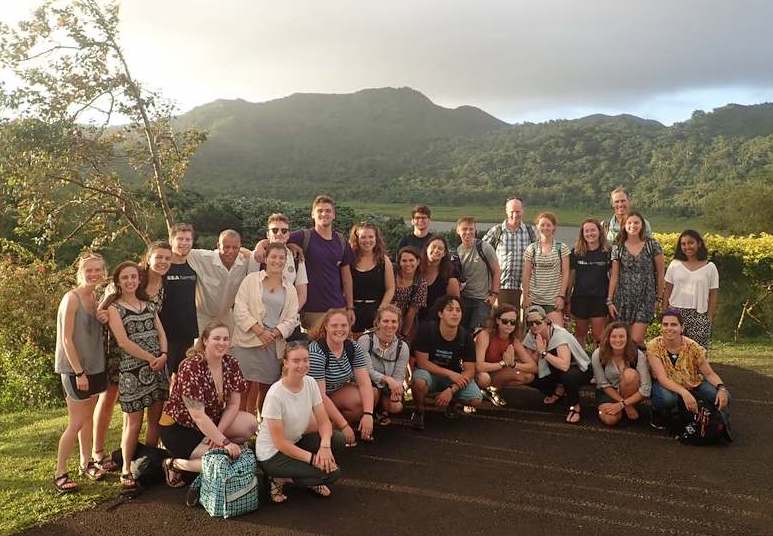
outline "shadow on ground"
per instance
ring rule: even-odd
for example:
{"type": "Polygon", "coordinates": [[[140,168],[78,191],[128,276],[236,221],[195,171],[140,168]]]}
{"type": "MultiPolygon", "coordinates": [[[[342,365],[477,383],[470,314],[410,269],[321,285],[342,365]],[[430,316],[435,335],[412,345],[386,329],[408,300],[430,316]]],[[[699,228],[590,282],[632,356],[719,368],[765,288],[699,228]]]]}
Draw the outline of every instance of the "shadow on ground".
{"type": "Polygon", "coordinates": [[[485,408],[459,421],[446,421],[440,412],[428,414],[425,432],[416,432],[397,423],[377,431],[376,442],[349,450],[340,459],[345,473],[330,499],[319,499],[302,490],[291,490],[286,505],[262,507],[258,512],[232,520],[211,519],[203,510],[184,507],[184,491],[158,487],[123,505],[103,505],[24,532],[28,535],[180,534],[195,531],[196,536],[229,534],[424,535],[522,534],[547,535],[609,534],[752,535],[773,534],[773,485],[769,476],[773,460],[772,379],[739,367],[717,365],[717,370],[731,388],[733,421],[737,439],[731,446],[687,447],[649,428],[646,421],[615,429],[604,428],[594,416],[595,404],[590,392],[584,394],[583,422],[578,426],[564,423],[565,407],[546,408],[536,390],[518,389],[507,393],[508,406],[500,409],[485,408]]]}

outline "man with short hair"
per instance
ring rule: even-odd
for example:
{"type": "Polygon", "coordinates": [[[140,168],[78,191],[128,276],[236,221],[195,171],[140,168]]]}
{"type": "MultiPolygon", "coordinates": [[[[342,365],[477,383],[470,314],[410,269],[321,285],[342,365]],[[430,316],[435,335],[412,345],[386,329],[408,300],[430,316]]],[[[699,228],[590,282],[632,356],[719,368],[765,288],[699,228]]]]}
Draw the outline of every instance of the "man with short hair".
{"type": "Polygon", "coordinates": [[[315,228],[292,232],[287,243],[300,245],[303,251],[309,277],[308,296],[301,315],[301,323],[306,330],[316,329],[327,310],[333,308],[346,308],[350,325],[354,325],[353,288],[350,265],[354,260],[354,255],[348,242],[342,234],[334,230],[333,225],[335,218],[335,204],[332,198],[326,195],[319,195],[313,200],[311,213],[315,228]]]}
{"type": "Polygon", "coordinates": [[[214,250],[191,249],[187,257],[188,262],[198,275],[196,290],[196,297],[197,319],[200,334],[209,323],[215,321],[224,322],[231,330],[233,326],[232,311],[238,289],[247,273],[249,265],[249,258],[241,254],[241,236],[236,230],[228,229],[221,232],[218,238],[218,248],[214,250]]]}
{"type": "Polygon", "coordinates": [[[447,295],[440,298],[435,305],[438,321],[428,321],[422,324],[414,343],[416,366],[413,375],[412,395],[416,408],[411,417],[411,425],[418,430],[424,430],[424,401],[427,394],[435,393],[435,406],[446,407],[446,417],[455,418],[459,415],[459,408],[463,404],[475,407],[479,405],[483,395],[474,380],[475,374],[475,347],[470,333],[461,326],[462,314],[462,306],[458,297],[447,295]]]}
{"type": "MultiPolygon", "coordinates": [[[[609,244],[614,244],[621,230],[624,218],[631,212],[631,196],[623,186],[618,186],[610,194],[612,208],[614,209],[614,213],[608,221],[603,222],[602,226],[607,233],[607,240],[609,244]]],[[[652,231],[649,223],[645,218],[645,235],[647,238],[651,237],[652,231]]]]}
{"type": "Polygon", "coordinates": [[[431,223],[431,211],[429,207],[425,205],[416,205],[413,210],[411,222],[413,226],[413,232],[402,237],[398,244],[396,255],[404,246],[413,246],[420,252],[424,252],[426,245],[433,235],[429,231],[429,227],[431,223]]]}
{"type": "Polygon", "coordinates": [[[506,218],[502,223],[491,227],[482,240],[488,243],[495,249],[500,269],[500,286],[498,300],[498,304],[509,304],[520,310],[521,298],[521,282],[523,266],[524,253],[529,244],[536,241],[536,232],[533,227],[523,221],[525,203],[521,198],[515,197],[508,199],[505,206],[506,218]]]}
{"type": "MultiPolygon", "coordinates": [[[[298,297],[298,306],[299,310],[303,307],[307,299],[308,279],[304,257],[299,254],[300,248],[291,249],[286,246],[286,263],[283,272],[284,279],[295,286],[298,297]]],[[[267,243],[279,242],[286,245],[290,236],[289,219],[284,213],[274,213],[269,216],[267,223],[267,240],[262,240],[256,247],[260,254],[260,258],[264,260],[267,243]]],[[[249,272],[261,270],[263,265],[256,262],[251,264],[249,272]]]]}
{"type": "Polygon", "coordinates": [[[176,373],[180,363],[185,358],[187,350],[193,345],[194,340],[199,334],[196,310],[196,301],[197,273],[188,263],[187,258],[192,248],[194,228],[191,224],[179,223],[173,225],[169,230],[169,241],[172,248],[172,257],[170,267],[164,279],[163,287],[164,303],[158,314],[167,337],[168,347],[166,370],[170,378],[176,373]]]}
{"type": "Polygon", "coordinates": [[[457,253],[461,266],[461,278],[464,283],[461,294],[464,308],[464,327],[471,332],[480,327],[484,326],[499,293],[500,281],[500,268],[495,250],[490,244],[477,238],[476,233],[476,223],[474,217],[462,217],[457,222],[457,233],[462,241],[457,248],[457,253]]]}

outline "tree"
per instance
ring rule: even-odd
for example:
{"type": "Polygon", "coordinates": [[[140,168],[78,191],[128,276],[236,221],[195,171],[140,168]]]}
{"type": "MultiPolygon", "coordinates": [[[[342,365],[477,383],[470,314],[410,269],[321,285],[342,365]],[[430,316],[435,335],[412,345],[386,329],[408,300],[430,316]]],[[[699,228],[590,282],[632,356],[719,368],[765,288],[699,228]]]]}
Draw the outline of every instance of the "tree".
{"type": "Polygon", "coordinates": [[[89,236],[95,245],[130,231],[147,243],[159,233],[159,227],[173,225],[175,217],[168,200],[169,191],[180,189],[189,160],[206,136],[196,130],[174,131],[172,120],[173,107],[133,78],[119,41],[118,3],[95,0],[48,0],[37,9],[30,20],[20,22],[14,29],[0,22],[0,67],[14,74],[17,80],[0,89],[0,104],[13,118],[0,123],[0,175],[4,180],[4,193],[15,205],[20,226],[37,235],[40,245],[54,248],[77,236],[89,236]],[[128,121],[123,127],[110,126],[117,119],[128,121]]]}
{"type": "Polygon", "coordinates": [[[737,235],[746,235],[758,233],[773,233],[773,207],[770,202],[773,197],[772,173],[764,177],[759,177],[751,182],[724,186],[716,190],[706,197],[704,203],[704,216],[706,221],[710,226],[722,231],[737,235]]]}

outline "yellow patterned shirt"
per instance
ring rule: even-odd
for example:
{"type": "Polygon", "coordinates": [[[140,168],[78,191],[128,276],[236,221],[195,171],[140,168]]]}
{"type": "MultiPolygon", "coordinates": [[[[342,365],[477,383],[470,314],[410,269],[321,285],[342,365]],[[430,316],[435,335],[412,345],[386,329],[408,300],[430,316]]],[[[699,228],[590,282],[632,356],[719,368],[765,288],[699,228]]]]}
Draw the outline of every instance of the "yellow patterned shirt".
{"type": "Polygon", "coordinates": [[[663,366],[668,378],[686,388],[691,389],[701,384],[704,378],[700,372],[700,368],[706,360],[705,350],[696,342],[686,337],[682,337],[682,346],[679,351],[678,357],[675,366],[671,361],[669,353],[664,344],[662,337],[658,336],[647,344],[647,353],[659,359],[663,366]]]}

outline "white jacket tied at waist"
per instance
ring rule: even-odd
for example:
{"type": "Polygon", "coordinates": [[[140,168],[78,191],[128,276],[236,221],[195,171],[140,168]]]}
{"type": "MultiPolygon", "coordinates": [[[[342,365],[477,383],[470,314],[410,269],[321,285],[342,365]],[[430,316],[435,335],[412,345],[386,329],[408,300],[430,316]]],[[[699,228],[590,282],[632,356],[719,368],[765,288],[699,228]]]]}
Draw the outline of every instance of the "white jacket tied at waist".
{"type": "MultiPolygon", "coordinates": [[[[266,312],[262,301],[263,281],[266,276],[265,270],[247,275],[240,286],[236,296],[233,312],[235,326],[232,338],[232,345],[240,347],[251,347],[262,346],[264,342],[250,329],[256,324],[262,325],[266,312]]],[[[277,356],[281,358],[286,344],[285,340],[295,329],[299,325],[298,312],[298,301],[296,289],[283,278],[282,283],[285,293],[285,301],[276,327],[282,334],[283,338],[276,341],[277,356]]]]}

